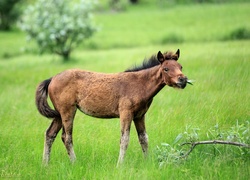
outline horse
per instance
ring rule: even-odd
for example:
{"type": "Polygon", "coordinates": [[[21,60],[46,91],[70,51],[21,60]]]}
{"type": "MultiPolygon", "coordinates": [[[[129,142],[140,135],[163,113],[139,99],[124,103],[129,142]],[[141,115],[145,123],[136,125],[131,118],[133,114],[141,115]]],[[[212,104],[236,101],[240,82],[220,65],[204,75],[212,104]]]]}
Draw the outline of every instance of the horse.
{"type": "Polygon", "coordinates": [[[72,69],[66,70],[50,78],[45,80],[39,84],[36,90],[36,105],[40,114],[52,120],[51,124],[45,132],[45,138],[43,156],[43,162],[48,165],[52,145],[59,131],[62,129],[62,133],[61,138],[65,146],[71,162],[76,161],[76,156],[73,147],[72,133],[73,129],[73,122],[77,109],[87,115],[98,118],[119,118],[121,131],[120,142],[120,150],[117,165],[122,164],[129,141],[131,123],[133,121],[137,132],[140,145],[145,156],[147,155],[148,147],[148,136],[146,132],[145,121],[145,115],[151,104],[155,95],[166,85],[176,88],[184,89],[189,81],[187,77],[182,72],[182,67],[177,61],[180,56],[179,48],[176,53],[170,52],[161,53],[161,50],[150,58],[143,61],[142,65],[136,66],[119,73],[103,73],[88,71],[77,69],[72,69]],[[53,110],[49,105],[47,100],[48,95],[54,107],[53,110]]]}

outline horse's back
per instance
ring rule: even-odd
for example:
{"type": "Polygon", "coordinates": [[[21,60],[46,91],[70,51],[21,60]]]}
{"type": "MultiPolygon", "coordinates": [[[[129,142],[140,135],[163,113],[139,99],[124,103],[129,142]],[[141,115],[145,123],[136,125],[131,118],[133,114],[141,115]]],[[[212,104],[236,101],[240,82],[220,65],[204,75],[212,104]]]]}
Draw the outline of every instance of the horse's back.
{"type": "Polygon", "coordinates": [[[81,70],[75,69],[70,69],[63,72],[53,77],[51,83],[49,87],[49,93],[51,100],[54,105],[56,109],[66,109],[73,106],[77,106],[80,110],[86,114],[93,116],[102,118],[106,118],[119,117],[118,107],[119,99],[119,88],[116,87],[117,85],[119,74],[111,74],[99,73],[81,70]]]}

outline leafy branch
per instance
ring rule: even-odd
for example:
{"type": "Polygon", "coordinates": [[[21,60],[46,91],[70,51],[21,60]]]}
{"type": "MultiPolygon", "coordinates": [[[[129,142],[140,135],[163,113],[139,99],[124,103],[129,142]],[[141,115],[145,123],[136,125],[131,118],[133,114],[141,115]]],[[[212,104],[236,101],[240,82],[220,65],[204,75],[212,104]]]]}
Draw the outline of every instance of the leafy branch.
{"type": "MultiPolygon", "coordinates": [[[[206,135],[209,140],[205,140],[201,141],[199,134],[200,128],[191,128],[191,126],[187,126],[184,132],[179,134],[175,139],[173,145],[166,143],[162,143],[161,146],[157,146],[156,151],[158,161],[160,166],[171,163],[178,163],[187,158],[197,145],[201,145],[212,144],[216,145],[217,144],[222,144],[227,145],[236,146],[240,152],[241,155],[249,155],[250,151],[249,152],[250,146],[250,125],[249,121],[245,121],[247,123],[239,124],[237,120],[236,125],[232,126],[228,131],[223,131],[217,123],[213,128],[208,129],[206,135]],[[184,145],[191,145],[188,148],[184,145]]],[[[229,149],[233,151],[235,149],[229,149]]],[[[217,148],[214,149],[218,150],[217,148]]]]}
{"type": "Polygon", "coordinates": [[[190,149],[186,154],[182,155],[183,158],[187,157],[193,150],[197,145],[212,144],[224,144],[238,146],[248,148],[250,149],[250,145],[248,144],[241,143],[237,142],[233,142],[220,140],[209,140],[205,141],[191,142],[186,142],[181,144],[181,146],[189,144],[191,145],[191,147],[190,149]]]}

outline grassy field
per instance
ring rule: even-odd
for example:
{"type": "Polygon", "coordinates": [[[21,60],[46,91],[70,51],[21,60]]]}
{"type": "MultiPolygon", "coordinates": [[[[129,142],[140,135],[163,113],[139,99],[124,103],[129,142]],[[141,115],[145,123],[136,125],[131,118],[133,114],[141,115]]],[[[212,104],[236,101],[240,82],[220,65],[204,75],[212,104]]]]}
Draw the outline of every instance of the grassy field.
{"type": "MultiPolygon", "coordinates": [[[[201,146],[194,150],[186,161],[179,164],[172,164],[159,168],[155,151],[157,147],[164,143],[172,144],[176,136],[185,130],[186,126],[199,127],[202,141],[206,139],[206,130],[218,123],[222,129],[227,129],[239,122],[250,121],[250,83],[250,50],[250,40],[243,40],[225,41],[224,38],[229,36],[231,32],[240,28],[250,29],[249,17],[250,3],[238,3],[234,4],[226,4],[175,6],[161,8],[153,6],[128,8],[126,12],[96,14],[96,22],[101,25],[101,31],[73,52],[72,62],[64,63],[55,55],[37,55],[31,52],[23,53],[20,49],[25,46],[25,35],[17,30],[13,32],[5,33],[0,32],[0,142],[0,179],[148,179],[233,179],[246,180],[250,178],[250,163],[249,158],[241,156],[220,145],[214,146],[201,146]],[[119,151],[120,128],[118,119],[106,120],[95,119],[77,112],[74,124],[74,146],[78,161],[72,165],[69,161],[67,154],[59,135],[52,148],[51,161],[49,167],[44,167],[41,162],[43,149],[44,133],[50,122],[37,112],[34,101],[34,95],[37,84],[43,80],[69,68],[79,68],[102,72],[120,72],[159,51],[176,50],[179,47],[181,51],[180,62],[183,67],[183,72],[191,79],[196,79],[194,86],[189,86],[183,90],[176,90],[166,86],[156,97],[146,117],[146,121],[149,138],[149,155],[148,159],[143,159],[134,126],[131,130],[131,139],[123,166],[116,168],[116,163],[119,151]],[[220,150],[215,152],[215,148],[220,150]]],[[[31,49],[36,49],[33,45],[31,49]]]]}

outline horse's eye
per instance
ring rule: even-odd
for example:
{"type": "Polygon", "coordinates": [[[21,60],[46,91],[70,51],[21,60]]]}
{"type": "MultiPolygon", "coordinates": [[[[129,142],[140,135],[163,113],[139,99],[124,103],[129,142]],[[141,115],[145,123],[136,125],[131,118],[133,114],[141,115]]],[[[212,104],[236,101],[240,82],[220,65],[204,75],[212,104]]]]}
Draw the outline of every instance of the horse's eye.
{"type": "Polygon", "coordinates": [[[182,65],[181,67],[181,71],[183,69],[182,65]]]}
{"type": "Polygon", "coordinates": [[[168,68],[164,68],[164,72],[165,70],[166,72],[170,70],[168,68]]]}

